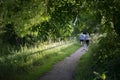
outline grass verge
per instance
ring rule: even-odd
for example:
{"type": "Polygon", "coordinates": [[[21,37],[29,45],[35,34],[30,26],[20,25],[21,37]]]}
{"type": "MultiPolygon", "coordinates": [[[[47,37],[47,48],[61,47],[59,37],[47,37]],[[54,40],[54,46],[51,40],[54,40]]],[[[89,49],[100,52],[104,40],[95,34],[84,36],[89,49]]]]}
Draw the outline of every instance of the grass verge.
{"type": "Polygon", "coordinates": [[[88,53],[90,52],[87,53],[83,55],[82,56],[80,59],[76,72],[75,76],[75,80],[90,80],[94,77],[93,76],[92,73],[93,75],[92,66],[91,64],[92,64],[90,59],[92,59],[90,57],[92,56],[88,53]],[[89,78],[90,79],[88,79],[88,78],[89,78]]]}

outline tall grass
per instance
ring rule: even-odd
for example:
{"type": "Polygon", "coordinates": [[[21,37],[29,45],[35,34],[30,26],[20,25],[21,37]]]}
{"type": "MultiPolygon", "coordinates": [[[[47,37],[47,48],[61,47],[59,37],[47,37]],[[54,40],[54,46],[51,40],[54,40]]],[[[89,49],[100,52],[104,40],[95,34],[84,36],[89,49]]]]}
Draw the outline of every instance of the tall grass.
{"type": "MultiPolygon", "coordinates": [[[[22,75],[22,78],[24,77],[24,80],[36,80],[41,76],[43,75],[51,69],[55,63],[61,60],[62,60],[67,56],[68,56],[76,51],[80,46],[77,42],[77,45],[76,43],[74,44],[62,49],[61,50],[54,53],[54,50],[52,55],[51,53],[48,57],[47,55],[43,60],[43,62],[40,66],[36,66],[39,65],[39,61],[36,63],[33,71],[26,75],[22,75]],[[37,72],[36,70],[37,68],[37,72]]],[[[21,80],[20,77],[21,79],[21,75],[19,78],[19,80],[21,80]]]]}
{"type": "Polygon", "coordinates": [[[5,56],[1,56],[0,59],[0,80],[36,80],[34,79],[39,77],[38,76],[42,75],[49,70],[50,70],[52,65],[63,58],[63,57],[68,55],[69,51],[64,52],[64,49],[68,50],[68,48],[71,48],[72,47],[74,50],[73,51],[79,47],[79,46],[75,47],[76,45],[74,45],[75,43],[75,41],[65,42],[56,43],[52,43],[50,47],[50,45],[43,45],[37,46],[33,48],[23,47],[22,46],[20,51],[12,51],[10,55],[5,56]],[[71,46],[73,46],[76,48],[73,48],[73,47],[71,46]]]}

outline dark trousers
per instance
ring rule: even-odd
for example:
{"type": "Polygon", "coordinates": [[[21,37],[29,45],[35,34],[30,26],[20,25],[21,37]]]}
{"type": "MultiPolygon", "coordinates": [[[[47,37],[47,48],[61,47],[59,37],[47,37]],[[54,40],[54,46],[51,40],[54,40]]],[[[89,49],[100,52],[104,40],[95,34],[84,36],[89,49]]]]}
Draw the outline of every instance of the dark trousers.
{"type": "Polygon", "coordinates": [[[89,45],[89,40],[86,40],[86,43],[88,47],[89,45]]]}

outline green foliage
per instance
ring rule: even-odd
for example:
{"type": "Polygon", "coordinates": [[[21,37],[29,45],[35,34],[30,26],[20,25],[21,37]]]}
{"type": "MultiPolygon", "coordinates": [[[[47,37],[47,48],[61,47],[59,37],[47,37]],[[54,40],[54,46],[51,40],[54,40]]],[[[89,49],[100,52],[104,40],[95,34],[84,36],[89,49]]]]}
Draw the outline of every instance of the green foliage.
{"type": "Polygon", "coordinates": [[[106,74],[104,72],[101,76],[99,73],[95,72],[92,72],[97,76],[93,79],[96,80],[101,79],[102,80],[106,80],[106,74]]]}
{"type": "MultiPolygon", "coordinates": [[[[102,18],[103,17],[105,17],[106,22],[104,23],[107,23],[112,22],[113,24],[114,29],[117,34],[119,35],[120,34],[119,31],[119,27],[118,27],[120,24],[119,25],[120,18],[119,13],[120,15],[120,10],[119,12],[120,6],[118,5],[120,2],[120,1],[116,0],[110,0],[112,1],[106,0],[102,1],[96,0],[98,1],[93,0],[85,1],[83,0],[84,8],[88,9],[89,10],[93,9],[92,10],[96,13],[101,15],[96,15],[102,18]]],[[[111,26],[108,26],[108,24],[103,24],[106,25],[105,28],[103,25],[102,28],[104,28],[105,30],[111,28],[111,26]],[[106,27],[107,25],[108,27],[106,27]]]]}
{"type": "MultiPolygon", "coordinates": [[[[98,30],[102,32],[103,33],[107,33],[107,36],[104,37],[100,39],[99,43],[95,45],[94,46],[89,53],[89,54],[90,55],[86,54],[87,58],[85,57],[83,57],[84,59],[81,65],[80,66],[84,65],[84,68],[80,67],[80,70],[81,72],[78,71],[78,75],[77,80],[81,80],[79,79],[86,80],[92,80],[96,77],[93,73],[94,71],[98,73],[100,75],[97,75],[99,79],[97,80],[99,80],[101,76],[101,80],[102,78],[102,73],[103,75],[105,71],[106,79],[107,80],[118,80],[120,79],[119,70],[120,63],[118,62],[120,59],[119,60],[120,54],[119,56],[120,50],[119,51],[120,44],[119,38],[120,39],[119,25],[120,26],[119,20],[120,22],[120,16],[118,14],[120,13],[119,8],[120,10],[120,6],[118,5],[120,2],[120,1],[116,0],[110,0],[112,1],[106,0],[102,1],[98,0],[91,0],[87,1],[85,0],[81,0],[82,4],[82,7],[84,12],[87,11],[89,12],[89,14],[87,18],[83,16],[82,17],[83,19],[81,20],[88,19],[90,17],[90,13],[91,11],[93,16],[94,14],[94,18],[90,20],[90,19],[84,23],[82,23],[84,27],[86,24],[91,25],[90,22],[91,21],[93,21],[97,19],[99,20],[95,22],[97,23],[93,25],[97,25],[96,24],[99,26],[96,26],[98,30]],[[80,77],[79,75],[80,73],[80,77]]],[[[94,30],[93,28],[92,30],[94,30]]]]}
{"type": "Polygon", "coordinates": [[[85,12],[81,12],[79,19],[80,19],[78,22],[79,26],[79,28],[78,26],[79,31],[83,31],[91,33],[100,33],[100,28],[101,30],[100,25],[101,27],[100,21],[101,23],[101,18],[97,18],[99,17],[95,15],[99,15],[92,10],[89,10],[85,12]]]}
{"type": "MultiPolygon", "coordinates": [[[[34,45],[38,42],[52,41],[55,42],[59,37],[59,40],[66,40],[68,37],[76,35],[81,31],[105,33],[107,33],[107,37],[101,38],[100,41],[92,51],[89,58],[93,58],[91,59],[91,63],[92,65],[87,69],[91,69],[91,73],[89,74],[90,76],[93,70],[97,72],[101,75],[102,73],[106,71],[109,73],[106,73],[107,78],[112,79],[118,78],[119,80],[119,68],[116,66],[119,66],[119,63],[115,63],[119,60],[119,47],[120,27],[120,4],[119,6],[120,2],[119,0],[110,0],[112,1],[106,0],[102,1],[98,0],[41,0],[43,1],[37,0],[0,0],[0,46],[0,55],[5,56],[7,56],[14,47],[15,45],[15,49],[19,48],[22,45],[28,45],[26,46],[34,45]],[[75,21],[75,26],[74,24],[75,21]],[[96,68],[99,67],[98,69],[96,68]],[[115,70],[116,72],[113,71],[115,70]]],[[[9,60],[12,62],[9,62],[8,66],[12,68],[14,72],[10,74],[12,75],[17,71],[21,73],[22,72],[28,72],[23,70],[27,70],[28,66],[24,65],[24,61],[31,59],[31,62],[25,62],[29,64],[33,61],[32,60],[31,57],[24,57],[18,56],[20,57],[14,58],[20,60],[20,64],[25,66],[24,67],[19,65],[17,67],[17,63],[15,63],[13,58],[8,57],[2,61],[4,62],[2,63],[7,63],[6,60],[13,59],[13,60],[9,60]],[[13,62],[12,64],[10,63],[13,62]]],[[[30,52],[23,52],[24,56],[27,53],[32,53],[32,51],[30,52]]],[[[3,70],[7,64],[5,64],[4,64],[1,69],[3,68],[3,70]]],[[[92,79],[96,76],[91,76],[91,80],[92,79]]],[[[11,54],[15,54],[17,55],[16,51],[15,53],[11,53],[11,54]]],[[[4,73],[7,75],[10,73],[4,73]]],[[[86,65],[91,65],[87,63],[86,65]]],[[[33,59],[35,58],[32,55],[33,59]]],[[[5,70],[9,70],[9,68],[5,70]]],[[[48,55],[47,58],[49,57],[48,55]]],[[[42,61],[41,64],[43,63],[42,61]]],[[[36,62],[35,65],[37,64],[36,62]]],[[[84,69],[86,68],[85,66],[84,69]]]]}
{"type": "Polygon", "coordinates": [[[98,65],[99,66],[98,70],[102,70],[107,71],[107,75],[108,75],[107,79],[112,80],[120,79],[119,72],[119,68],[118,67],[120,64],[120,63],[116,63],[118,60],[119,62],[119,57],[120,57],[119,53],[119,49],[120,45],[119,46],[120,41],[119,43],[119,37],[115,35],[108,35],[108,36],[102,39],[101,40],[97,49],[96,48],[96,52],[92,52],[94,53],[94,58],[93,56],[94,60],[98,60],[95,62],[96,66],[94,66],[97,70],[98,65]]]}
{"type": "Polygon", "coordinates": [[[107,34],[107,35],[100,38],[98,39],[100,39],[99,43],[96,44],[96,43],[92,45],[90,50],[81,58],[77,73],[76,80],[81,80],[79,79],[86,80],[94,80],[92,79],[99,80],[99,79],[106,80],[118,80],[120,79],[119,70],[120,72],[119,68],[120,64],[118,61],[120,60],[120,56],[119,52],[120,53],[119,49],[120,47],[120,43],[118,35],[111,33],[112,34],[107,34]]]}
{"type": "MultiPolygon", "coordinates": [[[[12,43],[17,44],[25,44],[25,43],[29,44],[30,42],[34,42],[33,43],[39,40],[44,41],[51,39],[55,40],[59,37],[61,37],[64,39],[72,35],[73,30],[72,23],[73,20],[78,13],[80,2],[79,1],[71,0],[67,1],[65,0],[61,1],[55,0],[45,0],[41,1],[37,0],[5,0],[7,1],[1,0],[0,3],[0,8],[2,11],[1,13],[0,11],[1,16],[0,17],[0,26],[2,34],[3,34],[2,37],[5,37],[6,35],[6,42],[8,39],[8,43],[10,38],[11,38],[15,41],[12,43]],[[15,33],[9,31],[5,29],[8,24],[13,25],[9,27],[15,33]],[[17,40],[16,39],[16,38],[20,40],[19,41],[17,40]],[[10,33],[10,37],[9,35],[8,33],[10,33]],[[13,36],[14,35],[16,36],[13,36]]],[[[10,42],[11,44],[11,40],[10,42]]]]}
{"type": "Polygon", "coordinates": [[[49,15],[44,13],[47,13],[45,12],[46,8],[45,10],[46,7],[43,6],[44,1],[41,1],[41,2],[37,0],[21,0],[23,1],[19,0],[5,0],[7,1],[1,0],[0,3],[0,7],[2,11],[0,13],[0,29],[1,27],[0,33],[1,31],[0,35],[0,39],[1,37],[3,42],[4,41],[6,43],[19,46],[25,44],[30,44],[34,42],[36,38],[37,32],[34,32],[30,29],[35,25],[40,24],[40,23],[45,21],[49,19],[49,15]],[[33,38],[34,36],[34,40],[33,38]]]}

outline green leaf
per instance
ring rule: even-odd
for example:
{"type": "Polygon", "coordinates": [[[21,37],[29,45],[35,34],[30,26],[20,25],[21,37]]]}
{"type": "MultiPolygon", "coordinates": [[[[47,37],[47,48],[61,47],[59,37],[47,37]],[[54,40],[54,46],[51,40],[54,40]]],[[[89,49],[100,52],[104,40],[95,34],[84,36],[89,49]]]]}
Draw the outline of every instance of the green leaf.
{"type": "Polygon", "coordinates": [[[104,72],[102,75],[102,79],[105,80],[106,78],[106,74],[104,72]]]}

